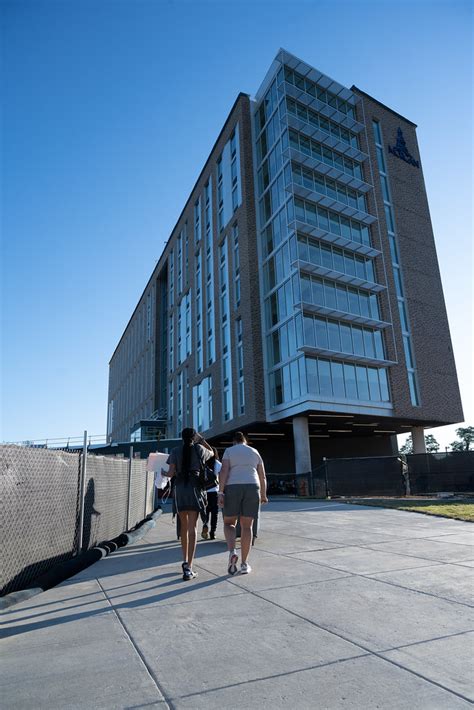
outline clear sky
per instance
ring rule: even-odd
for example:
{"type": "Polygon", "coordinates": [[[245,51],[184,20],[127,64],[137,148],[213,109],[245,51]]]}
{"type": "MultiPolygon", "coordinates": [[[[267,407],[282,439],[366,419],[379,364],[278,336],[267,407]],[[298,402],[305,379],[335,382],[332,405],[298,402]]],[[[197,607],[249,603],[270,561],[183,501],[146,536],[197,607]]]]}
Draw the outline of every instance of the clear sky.
{"type": "MultiPolygon", "coordinates": [[[[279,47],[283,47],[348,87],[354,84],[418,124],[418,134],[466,419],[474,425],[471,370],[472,350],[472,225],[471,217],[472,3],[468,0],[353,1],[328,0],[301,1],[97,0],[4,0],[0,4],[2,14],[3,122],[2,240],[3,337],[2,354],[3,424],[0,440],[23,440],[105,433],[108,377],[108,362],[239,90],[254,95],[279,47]]],[[[433,431],[443,447],[454,439],[453,428],[433,431]]]]}

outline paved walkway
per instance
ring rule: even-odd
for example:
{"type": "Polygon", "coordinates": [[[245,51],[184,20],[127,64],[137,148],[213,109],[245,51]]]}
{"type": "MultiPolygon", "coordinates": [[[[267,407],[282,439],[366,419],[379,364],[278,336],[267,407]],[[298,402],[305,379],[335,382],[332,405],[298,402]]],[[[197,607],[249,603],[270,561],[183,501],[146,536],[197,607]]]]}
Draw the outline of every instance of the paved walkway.
{"type": "Polygon", "coordinates": [[[196,709],[272,708],[369,710],[373,708],[444,710],[470,707],[474,696],[472,657],[474,648],[473,598],[474,528],[467,523],[390,510],[313,501],[275,501],[264,509],[259,538],[252,552],[253,574],[231,578],[226,573],[227,556],[220,529],[218,541],[199,542],[197,556],[198,579],[187,583],[181,580],[179,550],[170,513],[161,516],[155,529],[138,544],[117,552],[66,583],[3,613],[4,630],[1,697],[3,709],[189,708],[196,709]]]}

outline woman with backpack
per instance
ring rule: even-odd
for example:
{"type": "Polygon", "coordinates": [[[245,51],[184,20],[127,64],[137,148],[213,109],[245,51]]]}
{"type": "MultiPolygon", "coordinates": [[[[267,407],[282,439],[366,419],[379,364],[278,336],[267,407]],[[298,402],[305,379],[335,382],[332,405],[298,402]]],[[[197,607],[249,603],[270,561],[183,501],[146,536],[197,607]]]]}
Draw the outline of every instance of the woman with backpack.
{"type": "Polygon", "coordinates": [[[197,535],[197,523],[200,512],[206,510],[206,493],[200,481],[200,473],[206,462],[214,456],[213,451],[197,443],[198,437],[195,430],[191,428],[184,428],[181,435],[183,443],[171,451],[167,461],[169,468],[167,475],[175,478],[174,501],[180,522],[180,535],[183,557],[182,569],[183,573],[183,580],[188,581],[197,576],[192,567],[195,552],[197,535]]]}
{"type": "Polygon", "coordinates": [[[222,467],[217,450],[212,446],[213,456],[206,464],[212,470],[215,478],[215,484],[207,489],[207,505],[205,511],[200,513],[203,525],[201,536],[204,540],[210,539],[214,541],[218,519],[218,489],[219,473],[222,467]]]}

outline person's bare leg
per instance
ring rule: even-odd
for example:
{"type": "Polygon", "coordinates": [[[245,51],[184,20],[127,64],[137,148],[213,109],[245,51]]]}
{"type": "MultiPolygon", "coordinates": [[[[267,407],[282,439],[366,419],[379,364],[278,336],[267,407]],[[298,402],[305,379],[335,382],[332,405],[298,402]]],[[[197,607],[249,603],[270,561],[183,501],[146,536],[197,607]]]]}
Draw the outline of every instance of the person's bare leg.
{"type": "Polygon", "coordinates": [[[249,517],[240,516],[241,536],[241,561],[244,565],[246,563],[248,558],[251,546],[253,531],[252,533],[253,518],[249,517]]]}
{"type": "Polygon", "coordinates": [[[224,517],[224,533],[227,545],[228,552],[231,552],[235,550],[236,538],[236,530],[237,518],[229,517],[224,517]]]}
{"type": "Polygon", "coordinates": [[[184,511],[179,513],[180,521],[180,538],[182,550],[183,558],[183,562],[189,562],[188,556],[189,552],[189,546],[188,539],[189,541],[188,528],[188,519],[189,511],[184,511]]]}
{"type": "Polygon", "coordinates": [[[188,545],[187,550],[188,556],[187,560],[191,569],[195,553],[197,533],[197,523],[199,514],[198,511],[189,511],[187,519],[187,537],[188,545]]]}

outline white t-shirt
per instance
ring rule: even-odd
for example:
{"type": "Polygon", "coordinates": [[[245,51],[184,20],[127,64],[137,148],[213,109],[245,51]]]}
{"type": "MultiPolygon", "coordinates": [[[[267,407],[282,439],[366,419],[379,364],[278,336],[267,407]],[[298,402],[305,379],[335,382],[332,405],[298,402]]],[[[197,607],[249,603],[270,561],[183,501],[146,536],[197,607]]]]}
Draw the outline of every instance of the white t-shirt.
{"type": "Polygon", "coordinates": [[[241,484],[255,484],[259,485],[259,479],[257,471],[257,466],[263,463],[261,456],[257,450],[245,444],[238,444],[226,449],[223,456],[223,460],[229,460],[229,476],[226,485],[241,484]]]}
{"type": "MultiPolygon", "coordinates": [[[[219,473],[222,467],[222,466],[221,462],[216,460],[214,464],[214,473],[217,477],[217,480],[219,477],[219,473]]],[[[218,485],[207,490],[208,493],[213,492],[218,492],[218,485]]]]}

